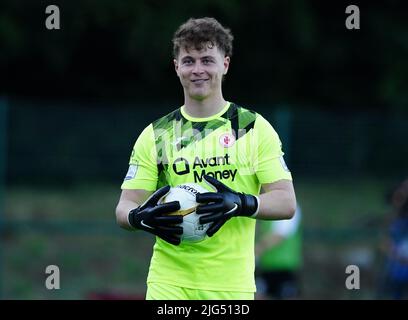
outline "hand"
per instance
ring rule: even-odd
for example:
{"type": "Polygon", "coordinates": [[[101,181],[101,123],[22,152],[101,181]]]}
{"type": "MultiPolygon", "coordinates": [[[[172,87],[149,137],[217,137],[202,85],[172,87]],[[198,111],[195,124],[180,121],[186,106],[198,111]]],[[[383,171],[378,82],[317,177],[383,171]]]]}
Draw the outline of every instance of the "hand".
{"type": "Polygon", "coordinates": [[[215,188],[218,192],[213,192],[197,194],[196,201],[202,204],[197,207],[196,212],[198,214],[204,214],[200,219],[200,223],[204,224],[207,223],[212,222],[212,224],[207,231],[207,235],[211,237],[213,235],[219,230],[226,221],[235,216],[245,216],[249,217],[254,216],[257,214],[259,206],[257,197],[254,196],[236,192],[214,178],[205,174],[204,178],[206,182],[215,188]]]}
{"type": "Polygon", "coordinates": [[[165,186],[156,191],[140,206],[130,211],[128,218],[130,225],[137,229],[143,230],[153,234],[174,245],[180,245],[180,236],[183,232],[182,226],[176,226],[176,224],[181,224],[183,220],[182,215],[167,215],[180,209],[180,203],[177,201],[159,204],[162,200],[169,192],[171,186],[165,186]]]}

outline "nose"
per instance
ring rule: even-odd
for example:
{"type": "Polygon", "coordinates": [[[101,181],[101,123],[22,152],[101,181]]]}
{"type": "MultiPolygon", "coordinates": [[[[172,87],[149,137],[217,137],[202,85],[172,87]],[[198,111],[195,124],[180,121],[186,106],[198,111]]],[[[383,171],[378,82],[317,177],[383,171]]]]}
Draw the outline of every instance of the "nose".
{"type": "Polygon", "coordinates": [[[203,67],[201,63],[201,61],[196,61],[196,63],[195,63],[192,71],[194,74],[198,74],[203,73],[203,68],[201,67],[203,67]]]}

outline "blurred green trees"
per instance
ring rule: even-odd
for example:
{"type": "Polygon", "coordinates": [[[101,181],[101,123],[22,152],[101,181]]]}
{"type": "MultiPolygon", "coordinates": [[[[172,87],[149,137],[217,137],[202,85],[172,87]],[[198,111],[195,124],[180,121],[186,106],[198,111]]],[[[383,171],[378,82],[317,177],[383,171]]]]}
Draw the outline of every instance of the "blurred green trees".
{"type": "Polygon", "coordinates": [[[408,101],[407,83],[408,73],[408,24],[400,0],[360,5],[361,29],[352,31],[345,28],[346,4],[321,1],[276,1],[254,0],[248,2],[207,0],[203,1],[111,1],[105,0],[51,1],[59,6],[61,14],[61,30],[48,31],[44,26],[46,2],[39,1],[4,0],[0,4],[0,74],[0,94],[49,97],[138,100],[162,103],[181,101],[181,91],[173,70],[171,55],[171,38],[176,27],[190,17],[213,16],[232,29],[235,39],[235,49],[231,67],[225,86],[226,96],[243,104],[266,103],[319,106],[325,108],[373,109],[403,111],[408,101]]]}

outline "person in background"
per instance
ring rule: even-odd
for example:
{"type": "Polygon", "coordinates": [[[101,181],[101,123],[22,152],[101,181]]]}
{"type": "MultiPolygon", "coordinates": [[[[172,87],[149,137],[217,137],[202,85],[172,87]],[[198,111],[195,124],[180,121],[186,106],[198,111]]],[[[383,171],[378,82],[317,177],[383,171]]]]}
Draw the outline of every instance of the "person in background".
{"type": "Polygon", "coordinates": [[[257,299],[293,299],[298,298],[300,293],[299,274],[302,264],[302,235],[301,231],[302,217],[301,209],[298,205],[295,214],[293,218],[289,220],[263,221],[258,221],[258,230],[256,246],[257,270],[257,289],[258,287],[257,299]]]}
{"type": "Polygon", "coordinates": [[[397,185],[390,193],[387,200],[391,206],[392,219],[388,224],[388,232],[381,244],[381,250],[385,256],[385,267],[379,297],[383,298],[400,300],[408,298],[408,178],[397,185]]]}

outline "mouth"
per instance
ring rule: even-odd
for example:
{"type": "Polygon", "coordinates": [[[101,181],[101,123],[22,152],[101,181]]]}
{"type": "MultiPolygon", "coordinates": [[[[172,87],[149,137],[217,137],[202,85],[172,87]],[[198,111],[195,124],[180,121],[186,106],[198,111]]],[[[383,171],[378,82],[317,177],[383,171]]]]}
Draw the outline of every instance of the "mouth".
{"type": "Polygon", "coordinates": [[[193,80],[190,81],[196,84],[201,84],[209,80],[210,79],[195,79],[193,80]]]}

